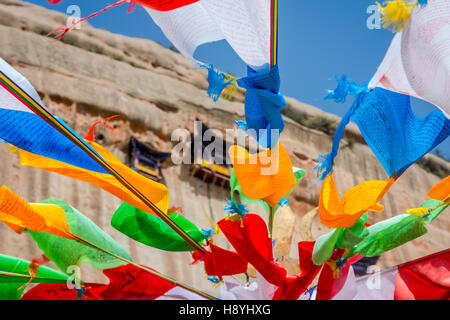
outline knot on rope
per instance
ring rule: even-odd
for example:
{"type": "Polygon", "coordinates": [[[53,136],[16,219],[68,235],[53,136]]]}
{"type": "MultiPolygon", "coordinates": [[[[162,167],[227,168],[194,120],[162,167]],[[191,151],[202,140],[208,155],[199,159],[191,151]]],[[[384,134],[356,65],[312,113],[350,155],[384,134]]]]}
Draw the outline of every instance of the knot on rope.
{"type": "Polygon", "coordinates": [[[224,219],[227,221],[231,221],[236,222],[240,221],[240,227],[243,228],[244,228],[244,225],[242,216],[236,213],[236,214],[231,215],[227,216],[226,215],[224,219]]]}
{"type": "Polygon", "coordinates": [[[183,212],[183,211],[182,207],[175,207],[175,206],[168,209],[168,212],[175,213],[176,213],[175,217],[173,217],[173,219],[177,218],[179,214],[182,214],[183,212]]]}
{"type": "Polygon", "coordinates": [[[318,180],[313,183],[316,183],[321,180],[323,180],[332,172],[334,163],[334,160],[337,155],[338,154],[333,151],[325,155],[321,155],[315,160],[319,162],[319,164],[314,167],[312,171],[317,171],[317,174],[318,180]]]}
{"type": "Polygon", "coordinates": [[[7,152],[14,155],[18,154],[18,153],[20,150],[21,149],[11,144],[9,144],[9,149],[7,149],[7,152]]]}
{"type": "Polygon", "coordinates": [[[198,251],[195,251],[191,253],[193,260],[190,264],[191,265],[197,264],[198,263],[202,261],[204,261],[204,255],[203,253],[198,251]]]}
{"type": "Polygon", "coordinates": [[[278,66],[276,65],[268,70],[267,68],[257,71],[249,67],[247,71],[247,76],[237,80],[237,83],[241,88],[246,89],[245,102],[245,117],[248,129],[248,133],[254,137],[260,146],[271,149],[277,146],[279,137],[285,126],[284,120],[281,114],[281,110],[286,106],[286,100],[279,91],[280,87],[280,79],[278,66]]]}
{"type": "Polygon", "coordinates": [[[337,263],[337,268],[341,269],[347,262],[348,260],[345,258],[340,258],[338,262],[337,263]]]}
{"type": "Polygon", "coordinates": [[[331,269],[333,273],[333,279],[335,279],[339,278],[340,274],[340,268],[339,270],[338,264],[339,260],[333,260],[329,259],[326,263],[331,269]]]}
{"type": "Polygon", "coordinates": [[[412,208],[405,210],[411,215],[418,215],[423,218],[428,216],[429,215],[431,210],[428,208],[412,208]]]}
{"type": "Polygon", "coordinates": [[[213,229],[211,228],[209,229],[200,229],[200,231],[201,235],[204,240],[209,241],[212,236],[213,232],[213,229]]]}
{"type": "Polygon", "coordinates": [[[77,296],[76,299],[78,300],[82,300],[82,298],[85,292],[86,292],[86,288],[84,287],[80,289],[76,288],[77,292],[77,296]]]}
{"type": "Polygon", "coordinates": [[[362,92],[367,90],[366,86],[360,87],[356,82],[352,80],[347,78],[348,77],[344,74],[340,77],[342,78],[334,77],[338,83],[337,87],[333,90],[328,90],[328,94],[322,98],[325,100],[327,99],[331,99],[338,103],[345,103],[347,95],[355,95],[362,92]]]}
{"type": "Polygon", "coordinates": [[[247,135],[248,133],[248,127],[246,122],[242,120],[237,120],[235,121],[236,127],[236,129],[244,131],[247,135]]]}
{"type": "Polygon", "coordinates": [[[223,284],[224,283],[223,279],[217,276],[209,276],[205,275],[205,278],[209,281],[213,283],[215,288],[216,288],[223,284]]]}
{"type": "Polygon", "coordinates": [[[94,130],[97,125],[102,124],[104,125],[109,129],[113,131],[115,131],[115,128],[109,125],[107,122],[114,118],[116,118],[120,116],[118,115],[114,115],[110,117],[109,117],[104,120],[98,121],[91,125],[87,132],[85,137],[83,138],[86,140],[95,142],[94,130]]]}
{"type": "Polygon", "coordinates": [[[207,69],[208,73],[208,86],[207,93],[210,98],[215,102],[217,102],[225,88],[229,86],[233,87],[226,93],[229,95],[233,94],[237,83],[237,79],[231,76],[224,73],[219,72],[214,69],[213,65],[209,64],[210,65],[198,64],[202,68],[207,69]]]}
{"type": "Polygon", "coordinates": [[[427,5],[428,1],[426,0],[418,0],[419,7],[420,5],[422,7],[427,5]]]}
{"type": "Polygon", "coordinates": [[[44,254],[36,258],[32,259],[28,267],[28,272],[30,276],[30,277],[29,281],[22,286],[17,289],[20,290],[27,287],[34,279],[37,275],[38,270],[41,265],[49,261],[49,260],[44,254]]]}
{"type": "Polygon", "coordinates": [[[280,200],[278,204],[280,207],[284,206],[289,205],[291,201],[286,199],[287,198],[284,198],[280,200]]]}
{"type": "Polygon", "coordinates": [[[225,88],[222,94],[222,97],[228,100],[231,100],[235,93],[237,89],[237,78],[231,75],[227,74],[225,74],[225,80],[226,80],[228,84],[225,88]]]}
{"type": "Polygon", "coordinates": [[[401,32],[405,28],[407,23],[411,16],[413,9],[417,6],[417,2],[413,1],[405,0],[396,0],[384,2],[385,8],[380,3],[376,2],[382,15],[381,21],[383,24],[383,28],[387,29],[388,27],[392,25],[392,32],[395,33],[396,31],[401,32]]]}
{"type": "Polygon", "coordinates": [[[49,36],[54,35],[57,40],[59,40],[63,38],[66,33],[70,31],[73,27],[80,23],[98,15],[112,8],[128,2],[130,0],[121,0],[109,6],[108,6],[101,10],[92,14],[87,17],[76,20],[72,25],[65,27],[66,26],[61,26],[47,34],[47,36],[49,36]]]}
{"type": "Polygon", "coordinates": [[[243,219],[248,212],[247,208],[246,208],[245,204],[239,203],[237,204],[231,200],[227,200],[227,203],[223,210],[227,211],[230,214],[237,214],[243,219]]]}

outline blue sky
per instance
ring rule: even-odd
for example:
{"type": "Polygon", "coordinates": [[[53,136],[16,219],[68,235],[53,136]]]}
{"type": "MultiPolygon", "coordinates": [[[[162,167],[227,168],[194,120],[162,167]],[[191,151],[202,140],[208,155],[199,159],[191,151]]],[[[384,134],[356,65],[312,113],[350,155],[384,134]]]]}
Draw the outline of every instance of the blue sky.
{"type": "MultiPolygon", "coordinates": [[[[351,98],[344,104],[337,104],[331,101],[322,99],[328,90],[337,86],[333,76],[345,73],[359,84],[363,84],[373,75],[384,56],[393,36],[392,32],[384,29],[368,29],[367,24],[368,15],[367,8],[375,3],[375,0],[279,0],[279,63],[281,79],[281,92],[286,95],[315,106],[325,111],[342,116],[350,106],[351,98]]],[[[122,5],[89,20],[92,26],[129,36],[151,39],[167,47],[171,44],[143,9],[138,6],[131,14],[127,14],[128,5],[122,5]]],[[[238,76],[243,76],[247,67],[226,43],[222,41],[217,43],[201,46],[194,55],[198,59],[210,62],[220,69],[238,76]]],[[[49,5],[46,0],[26,0],[26,1],[65,13],[69,5],[79,5],[82,18],[107,6],[116,0],[64,0],[58,5],[49,5]]],[[[414,98],[412,102],[413,109],[417,116],[424,116],[436,108],[432,104],[414,98]]],[[[450,138],[437,147],[449,158],[450,154],[450,138]]]]}

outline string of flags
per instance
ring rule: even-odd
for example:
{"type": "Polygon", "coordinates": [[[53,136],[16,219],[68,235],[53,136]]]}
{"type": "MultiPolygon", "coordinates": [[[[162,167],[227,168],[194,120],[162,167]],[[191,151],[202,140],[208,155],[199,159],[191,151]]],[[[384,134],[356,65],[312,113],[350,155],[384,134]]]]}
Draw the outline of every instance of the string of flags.
{"type": "MultiPolygon", "coordinates": [[[[274,259],[272,229],[277,209],[288,204],[287,197],[307,174],[305,170],[293,167],[289,155],[280,140],[285,125],[280,112],[287,103],[281,93],[277,51],[277,1],[207,0],[175,0],[171,1],[121,0],[79,21],[84,21],[119,5],[142,5],[166,36],[184,56],[192,60],[195,49],[202,44],[225,39],[248,66],[247,76],[239,79],[215,69],[208,61],[194,61],[208,71],[209,86],[206,94],[215,101],[231,94],[236,85],[245,89],[245,120],[236,120],[236,125],[259,144],[258,153],[252,153],[237,144],[227,150],[233,165],[230,182],[230,200],[226,202],[224,218],[217,222],[211,220],[211,230],[200,229],[184,216],[181,208],[169,207],[169,190],[162,184],[146,178],[124,165],[105,148],[94,141],[94,123],[84,139],[45,107],[32,84],[5,61],[0,58],[0,138],[18,151],[21,165],[38,168],[87,182],[118,197],[123,203],[112,216],[111,226],[136,241],[158,250],[190,252],[194,264],[203,264],[207,279],[220,289],[222,299],[324,300],[337,299],[449,299],[450,266],[448,250],[381,272],[381,288],[367,288],[366,278],[355,278],[352,265],[364,257],[373,257],[403,245],[427,233],[426,226],[431,223],[450,205],[450,177],[444,178],[429,191],[427,200],[417,207],[372,225],[367,224],[369,214],[385,210],[379,202],[406,170],[447,138],[450,133],[450,66],[448,62],[450,3],[445,0],[414,1],[398,0],[378,3],[385,27],[396,33],[383,61],[373,77],[361,86],[344,75],[337,79],[337,87],[323,98],[344,104],[350,94],[355,99],[337,128],[330,153],[319,157],[316,169],[322,187],[318,207],[320,222],[333,230],[312,241],[298,242],[299,274],[291,274],[274,259]],[[351,120],[356,123],[364,139],[386,172],[386,180],[365,181],[349,189],[340,198],[334,179],[334,164],[345,128],[351,120]],[[410,107],[410,95],[433,103],[438,109],[423,118],[416,117],[410,107]],[[230,277],[246,272],[250,264],[256,271],[258,281],[245,285],[230,277]],[[268,215],[268,221],[246,209],[246,203],[258,203],[268,215]],[[221,233],[231,245],[231,250],[216,245],[213,238],[221,233]],[[317,277],[317,287],[310,288],[317,277]]],[[[43,253],[43,257],[29,261],[0,254],[0,299],[118,300],[123,299],[219,299],[134,261],[125,249],[78,210],[60,199],[47,199],[37,203],[28,203],[5,185],[0,190],[0,220],[16,233],[31,236],[43,253]],[[79,285],[68,287],[68,266],[78,266],[86,261],[110,279],[109,284],[86,283],[77,278],[79,285]],[[61,271],[42,266],[49,260],[61,271]]],[[[73,26],[57,29],[58,37],[63,37],[73,26]]]]}

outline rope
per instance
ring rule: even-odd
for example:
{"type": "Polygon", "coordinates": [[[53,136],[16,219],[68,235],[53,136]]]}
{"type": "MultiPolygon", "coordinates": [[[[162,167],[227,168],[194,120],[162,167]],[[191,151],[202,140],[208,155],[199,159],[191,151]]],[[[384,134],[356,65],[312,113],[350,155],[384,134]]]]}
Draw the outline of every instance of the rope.
{"type": "MultiPolygon", "coordinates": [[[[55,37],[59,40],[76,25],[80,23],[98,15],[112,8],[123,4],[127,2],[127,0],[121,0],[111,5],[106,7],[100,11],[96,12],[92,14],[87,17],[79,19],[70,26],[66,27],[59,27],[56,29],[50,32],[47,36],[49,36],[55,33],[55,37]]],[[[129,11],[130,9],[132,7],[129,7],[129,11]]]]}

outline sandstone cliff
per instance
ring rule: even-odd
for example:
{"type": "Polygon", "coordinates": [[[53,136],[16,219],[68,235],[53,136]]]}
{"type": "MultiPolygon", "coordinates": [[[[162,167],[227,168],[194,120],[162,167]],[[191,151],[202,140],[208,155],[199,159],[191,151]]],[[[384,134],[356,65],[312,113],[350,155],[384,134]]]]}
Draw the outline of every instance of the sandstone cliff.
{"type": "MultiPolygon", "coordinates": [[[[112,121],[115,131],[100,127],[96,131],[98,140],[126,164],[129,139],[133,136],[157,150],[169,152],[173,146],[169,136],[176,128],[184,128],[192,132],[194,119],[198,118],[211,128],[223,130],[234,127],[234,120],[244,119],[243,92],[239,91],[231,101],[222,99],[215,103],[206,96],[207,80],[206,72],[195,68],[179,54],[149,40],[130,38],[93,28],[84,23],[81,29],[72,31],[61,41],[57,42],[44,37],[49,31],[65,23],[65,15],[16,0],[0,0],[0,56],[28,78],[38,91],[47,107],[79,133],[83,135],[92,123],[115,114],[121,115],[112,121]]],[[[20,166],[16,155],[6,152],[9,148],[3,143],[1,153],[0,183],[5,184],[28,201],[39,201],[46,198],[59,198],[78,208],[126,248],[137,262],[150,266],[181,281],[212,293],[218,293],[205,278],[201,265],[189,265],[191,258],[189,253],[168,253],[144,246],[119,233],[110,226],[110,218],[121,201],[109,194],[88,184],[36,169],[20,166]]],[[[278,235],[277,255],[289,268],[290,272],[296,272],[297,241],[313,239],[327,230],[313,214],[308,214],[309,224],[301,219],[317,205],[321,184],[313,184],[316,178],[311,171],[318,155],[330,152],[332,137],[327,133],[338,118],[293,99],[287,99],[289,104],[285,111],[286,128],[282,136],[282,141],[289,152],[294,165],[306,169],[309,173],[291,196],[290,210],[286,209],[276,217],[275,228],[278,235]]],[[[203,213],[202,205],[216,222],[224,216],[223,208],[230,191],[216,185],[208,184],[190,175],[189,165],[174,165],[169,161],[162,170],[163,180],[170,192],[170,204],[183,207],[185,215],[200,227],[210,227],[203,213]]],[[[335,179],[341,193],[364,180],[386,178],[385,172],[363,140],[355,126],[350,127],[342,144],[335,168],[335,179]]],[[[403,212],[408,208],[418,206],[426,197],[428,190],[441,179],[415,164],[405,173],[384,198],[385,212],[371,213],[369,222],[375,222],[403,212]]],[[[428,234],[400,248],[384,254],[378,263],[384,268],[448,248],[449,242],[450,221],[447,213],[430,225],[428,234]]],[[[0,252],[29,259],[39,255],[39,250],[28,235],[16,235],[1,223],[0,228],[0,252]]],[[[89,267],[85,267],[88,271],[83,274],[87,280],[105,280],[89,267]]],[[[429,158],[448,174],[449,163],[429,155],[429,158]]],[[[265,214],[259,207],[249,206],[258,213],[265,214]]]]}

